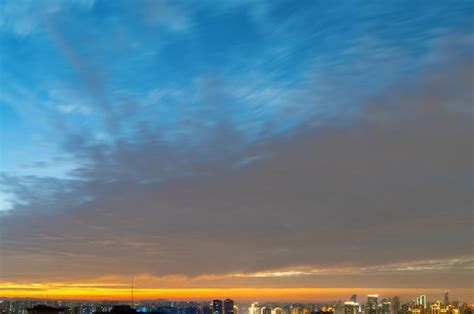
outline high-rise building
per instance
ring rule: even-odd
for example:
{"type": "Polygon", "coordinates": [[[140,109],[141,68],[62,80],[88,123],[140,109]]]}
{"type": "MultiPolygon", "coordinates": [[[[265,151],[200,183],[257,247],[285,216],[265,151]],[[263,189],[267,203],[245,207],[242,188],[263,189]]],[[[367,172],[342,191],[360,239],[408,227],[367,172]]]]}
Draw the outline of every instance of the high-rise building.
{"type": "Polygon", "coordinates": [[[449,304],[449,292],[447,291],[445,291],[444,296],[444,306],[450,305],[449,304]]]}
{"type": "Polygon", "coordinates": [[[356,303],[357,303],[357,296],[358,295],[354,294],[350,297],[350,301],[356,303]]]}
{"type": "Polygon", "coordinates": [[[378,301],[378,295],[374,294],[370,295],[367,295],[367,302],[365,308],[365,313],[368,314],[375,314],[377,313],[378,301]]]}
{"type": "Polygon", "coordinates": [[[382,302],[381,307],[381,313],[384,314],[392,314],[392,305],[390,300],[386,299],[385,298],[382,302]]]}
{"type": "Polygon", "coordinates": [[[440,314],[440,308],[441,308],[439,303],[433,303],[430,307],[430,314],[440,314]]]}
{"type": "Polygon", "coordinates": [[[223,302],[220,300],[213,300],[213,314],[223,314],[223,302]]]}
{"type": "Polygon", "coordinates": [[[264,306],[261,310],[261,314],[271,314],[271,308],[265,306],[265,308],[264,306]]]}
{"type": "Polygon", "coordinates": [[[249,313],[250,314],[260,314],[259,311],[259,303],[257,302],[253,302],[249,308],[248,314],[249,313]]]}
{"type": "Polygon", "coordinates": [[[224,314],[234,314],[234,301],[231,299],[225,299],[224,302],[224,314]]]}
{"type": "Polygon", "coordinates": [[[399,312],[401,308],[400,307],[400,298],[397,296],[396,296],[392,298],[392,313],[394,314],[398,314],[398,312],[399,312]]]}
{"type": "Polygon", "coordinates": [[[359,304],[355,302],[351,301],[345,301],[343,307],[343,314],[358,314],[359,310],[359,304]]]}
{"type": "Polygon", "coordinates": [[[421,296],[417,297],[416,304],[418,306],[422,306],[425,310],[427,306],[426,295],[419,295],[421,296]]]}

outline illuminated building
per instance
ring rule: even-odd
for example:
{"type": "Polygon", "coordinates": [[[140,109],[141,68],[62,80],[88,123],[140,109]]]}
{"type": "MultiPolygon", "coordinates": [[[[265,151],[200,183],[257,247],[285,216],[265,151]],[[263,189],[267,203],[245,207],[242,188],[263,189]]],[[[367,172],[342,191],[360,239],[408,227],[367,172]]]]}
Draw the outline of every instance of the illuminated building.
{"type": "Polygon", "coordinates": [[[440,314],[440,305],[439,303],[435,303],[430,306],[430,314],[440,314]]]}
{"type": "Polygon", "coordinates": [[[448,306],[449,304],[449,292],[447,291],[445,291],[444,296],[444,306],[448,306]]]}
{"type": "Polygon", "coordinates": [[[392,307],[392,303],[388,300],[384,299],[382,302],[382,306],[381,311],[382,314],[391,314],[392,307]]]}
{"type": "Polygon", "coordinates": [[[249,314],[260,314],[259,311],[259,304],[258,302],[254,302],[254,304],[253,302],[249,308],[249,314]]]}
{"type": "Polygon", "coordinates": [[[333,307],[329,306],[324,306],[320,309],[319,313],[322,314],[331,314],[335,312],[335,309],[333,307]]]}
{"type": "Polygon", "coordinates": [[[213,300],[213,314],[223,314],[223,302],[220,300],[213,300]]]}
{"type": "Polygon", "coordinates": [[[291,314],[299,314],[299,310],[298,306],[295,306],[291,308],[291,314]]]}
{"type": "Polygon", "coordinates": [[[359,310],[359,304],[355,302],[351,301],[345,301],[343,307],[343,314],[358,314],[359,310]]]}
{"type": "Polygon", "coordinates": [[[224,301],[224,305],[223,310],[224,308],[224,314],[234,314],[234,301],[231,299],[225,299],[224,301]]]}
{"type": "Polygon", "coordinates": [[[445,307],[446,309],[446,314],[459,314],[459,309],[450,304],[451,305],[449,305],[445,307]]]}
{"type": "Polygon", "coordinates": [[[374,294],[370,295],[367,295],[367,302],[365,308],[365,313],[368,314],[375,314],[377,313],[378,301],[378,295],[374,294]]]}
{"type": "Polygon", "coordinates": [[[420,295],[418,298],[417,296],[416,305],[421,306],[425,309],[426,309],[427,305],[426,299],[426,295],[420,295]]]}
{"type": "Polygon", "coordinates": [[[310,314],[311,312],[311,308],[307,307],[304,307],[303,310],[303,314],[310,314]]]}
{"type": "Polygon", "coordinates": [[[266,306],[265,306],[261,308],[261,314],[271,314],[271,308],[270,308],[266,306]]]}

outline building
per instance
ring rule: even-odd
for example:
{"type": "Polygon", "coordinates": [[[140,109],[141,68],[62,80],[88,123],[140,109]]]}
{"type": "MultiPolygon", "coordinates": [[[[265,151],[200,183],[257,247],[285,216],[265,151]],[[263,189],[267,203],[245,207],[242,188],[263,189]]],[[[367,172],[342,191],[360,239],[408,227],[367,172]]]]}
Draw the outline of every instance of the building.
{"type": "Polygon", "coordinates": [[[28,308],[27,311],[28,314],[65,314],[67,313],[67,309],[65,308],[56,308],[44,305],[37,305],[32,308],[28,308]]]}
{"type": "Polygon", "coordinates": [[[425,310],[427,307],[426,295],[419,295],[421,296],[417,297],[416,304],[418,306],[422,306],[425,310]]]}
{"type": "Polygon", "coordinates": [[[430,309],[430,314],[440,314],[440,309],[441,307],[439,303],[438,302],[436,303],[431,304],[430,309]]]}
{"type": "Polygon", "coordinates": [[[365,313],[368,314],[377,314],[378,302],[378,295],[374,294],[370,295],[367,295],[367,302],[365,308],[365,313]]]}
{"type": "Polygon", "coordinates": [[[401,308],[400,307],[400,297],[396,296],[392,298],[392,313],[394,314],[398,314],[401,308]]]}
{"type": "Polygon", "coordinates": [[[223,302],[220,300],[213,300],[213,314],[223,314],[223,302]]]}
{"type": "Polygon", "coordinates": [[[447,291],[445,291],[444,296],[444,306],[448,306],[449,304],[449,292],[447,291]]]}
{"type": "Polygon", "coordinates": [[[9,314],[10,312],[10,301],[6,300],[0,300],[0,314],[9,314]]]}
{"type": "Polygon", "coordinates": [[[224,301],[224,305],[223,310],[224,308],[224,314],[234,314],[234,301],[231,299],[225,299],[224,301]]]}
{"type": "Polygon", "coordinates": [[[381,313],[384,314],[391,314],[392,312],[392,304],[390,300],[385,299],[382,301],[381,308],[381,313]]]}
{"type": "Polygon", "coordinates": [[[345,301],[343,307],[343,314],[358,314],[359,310],[359,304],[355,302],[351,301],[345,301]]]}
{"type": "Polygon", "coordinates": [[[272,314],[283,314],[285,313],[284,309],[278,306],[274,308],[273,307],[272,314]]]}
{"type": "Polygon", "coordinates": [[[253,302],[249,308],[248,314],[249,313],[250,314],[260,314],[259,312],[260,306],[259,308],[259,303],[257,302],[253,302]]]}

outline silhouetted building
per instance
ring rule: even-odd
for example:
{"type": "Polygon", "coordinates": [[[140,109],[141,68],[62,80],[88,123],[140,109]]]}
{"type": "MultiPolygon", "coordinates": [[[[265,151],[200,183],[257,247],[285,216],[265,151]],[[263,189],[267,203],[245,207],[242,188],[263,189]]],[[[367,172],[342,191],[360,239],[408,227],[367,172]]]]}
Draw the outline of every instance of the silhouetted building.
{"type": "Polygon", "coordinates": [[[206,306],[203,306],[202,310],[202,314],[212,314],[212,308],[210,306],[204,305],[206,306]]]}
{"type": "Polygon", "coordinates": [[[224,314],[234,314],[234,301],[231,299],[225,299],[224,302],[224,314]]]}
{"type": "Polygon", "coordinates": [[[32,308],[28,308],[27,311],[28,314],[66,314],[67,312],[67,308],[56,308],[44,305],[37,305],[32,308]]]}
{"type": "Polygon", "coordinates": [[[223,302],[220,300],[213,300],[213,314],[223,314],[223,302]]]}
{"type": "Polygon", "coordinates": [[[449,305],[449,292],[447,291],[445,291],[444,296],[444,304],[445,306],[449,305]]]}

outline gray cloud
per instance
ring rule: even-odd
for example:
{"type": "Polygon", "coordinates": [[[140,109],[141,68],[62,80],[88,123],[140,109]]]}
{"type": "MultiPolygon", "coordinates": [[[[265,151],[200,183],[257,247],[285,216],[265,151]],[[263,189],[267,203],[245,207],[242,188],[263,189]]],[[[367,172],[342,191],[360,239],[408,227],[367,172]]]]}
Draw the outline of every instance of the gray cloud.
{"type": "MultiPolygon", "coordinates": [[[[70,136],[64,149],[86,162],[84,168],[76,170],[77,180],[3,177],[4,183],[25,202],[17,205],[15,210],[2,216],[2,249],[10,254],[2,254],[2,276],[9,278],[64,278],[78,272],[90,277],[118,273],[184,274],[193,275],[213,273],[254,272],[300,265],[365,267],[426,259],[439,259],[469,256],[472,252],[472,218],[473,198],[472,139],[473,67],[470,60],[461,60],[425,73],[422,78],[392,86],[366,103],[351,123],[336,127],[302,128],[297,135],[279,137],[245,146],[244,150],[231,149],[242,141],[234,131],[224,125],[216,126],[214,138],[197,150],[171,147],[152,130],[142,129],[134,141],[119,140],[112,144],[88,143],[85,136],[70,136]],[[248,157],[265,155],[233,171],[231,166],[248,157]]],[[[460,278],[455,271],[447,274],[443,285],[455,285],[460,278]]],[[[370,275],[371,283],[389,279],[389,275],[370,275]]],[[[419,274],[402,277],[409,283],[428,276],[419,274]]],[[[362,285],[367,276],[362,276],[355,281],[362,285]]],[[[331,277],[334,283],[345,281],[331,277]]]]}

